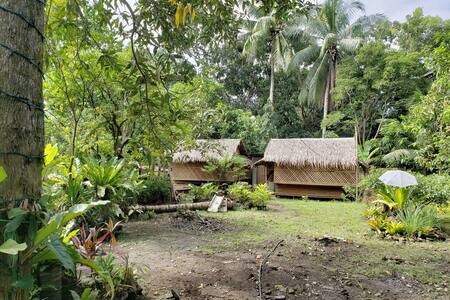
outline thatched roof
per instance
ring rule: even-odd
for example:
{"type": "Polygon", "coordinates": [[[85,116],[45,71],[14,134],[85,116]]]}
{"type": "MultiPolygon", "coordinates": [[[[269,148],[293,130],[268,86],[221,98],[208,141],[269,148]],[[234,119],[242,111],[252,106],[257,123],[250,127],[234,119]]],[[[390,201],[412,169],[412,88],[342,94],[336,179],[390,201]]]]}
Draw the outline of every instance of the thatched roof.
{"type": "Polygon", "coordinates": [[[182,163],[207,162],[209,159],[214,158],[219,159],[225,156],[231,156],[235,154],[240,154],[245,155],[245,150],[242,141],[239,139],[220,139],[212,140],[214,139],[206,140],[201,139],[196,141],[197,146],[193,149],[187,150],[183,150],[175,153],[173,157],[173,162],[178,163],[182,163]]]}
{"type": "Polygon", "coordinates": [[[271,139],[265,151],[262,162],[272,162],[281,165],[295,166],[299,167],[304,166],[308,166],[328,168],[351,168],[355,167],[357,163],[356,150],[356,146],[354,138],[305,138],[301,139],[297,138],[295,139],[271,139]]]}

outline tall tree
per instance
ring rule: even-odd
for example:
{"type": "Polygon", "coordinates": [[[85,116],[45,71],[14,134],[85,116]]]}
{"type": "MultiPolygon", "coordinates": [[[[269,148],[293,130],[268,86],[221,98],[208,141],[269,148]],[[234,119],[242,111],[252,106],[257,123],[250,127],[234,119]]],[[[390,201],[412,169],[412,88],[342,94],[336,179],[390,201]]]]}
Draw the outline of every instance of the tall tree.
{"type": "Polygon", "coordinates": [[[293,54],[292,48],[286,38],[283,31],[284,19],[287,13],[276,9],[272,2],[271,6],[249,7],[250,19],[247,25],[251,28],[248,32],[249,33],[244,45],[243,54],[252,60],[255,60],[258,54],[264,53],[268,53],[268,57],[270,68],[270,86],[268,104],[268,108],[273,112],[275,77],[275,72],[281,69],[286,69],[293,54]]]}
{"type": "MultiPolygon", "coordinates": [[[[359,19],[353,24],[350,22],[353,15],[357,12],[364,12],[364,5],[358,1],[326,0],[321,7],[318,13],[310,18],[302,17],[298,18],[287,27],[286,31],[289,36],[311,41],[311,45],[303,49],[296,53],[292,60],[292,67],[300,67],[312,63],[308,76],[304,83],[304,87],[300,95],[300,99],[303,104],[319,104],[323,110],[323,119],[326,119],[327,115],[333,108],[333,98],[332,96],[335,85],[337,73],[337,66],[339,59],[355,50],[360,42],[360,38],[355,38],[352,33],[356,27],[367,25],[371,19],[376,19],[376,17],[359,19]]],[[[322,129],[322,137],[325,137],[325,126],[322,129]]]]}
{"type": "Polygon", "coordinates": [[[268,54],[268,58],[270,67],[270,85],[268,106],[270,111],[273,112],[273,99],[275,83],[275,72],[281,69],[287,69],[293,55],[293,49],[286,37],[285,26],[288,19],[296,15],[305,15],[309,13],[311,5],[302,1],[283,1],[263,0],[259,6],[249,6],[247,9],[249,16],[246,21],[243,29],[245,38],[246,38],[243,51],[244,55],[252,60],[256,59],[258,54],[268,54]]]}
{"type": "MultiPolygon", "coordinates": [[[[0,113],[0,163],[6,170],[8,177],[0,186],[0,213],[5,214],[5,209],[16,206],[28,199],[29,203],[40,198],[41,192],[41,172],[43,160],[44,130],[44,119],[42,87],[43,72],[42,68],[44,35],[43,37],[45,1],[39,0],[3,0],[0,5],[0,99],[2,106],[0,113]]],[[[2,266],[0,270],[0,299],[7,299],[11,297],[15,299],[27,299],[28,295],[22,290],[17,293],[11,289],[11,283],[8,279],[10,274],[3,274],[6,268],[2,266]]],[[[26,265],[18,272],[21,277],[31,273],[31,266],[26,265]]],[[[3,230],[1,231],[0,245],[3,241],[3,230]]],[[[23,241],[26,235],[17,238],[23,241]]]]}

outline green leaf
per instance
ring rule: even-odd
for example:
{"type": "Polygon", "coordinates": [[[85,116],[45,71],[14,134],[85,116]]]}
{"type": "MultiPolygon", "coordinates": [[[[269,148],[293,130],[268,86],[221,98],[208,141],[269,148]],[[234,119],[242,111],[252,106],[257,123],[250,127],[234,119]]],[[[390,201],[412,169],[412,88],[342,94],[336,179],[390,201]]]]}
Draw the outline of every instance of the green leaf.
{"type": "Polygon", "coordinates": [[[58,153],[58,147],[56,146],[52,146],[51,144],[47,144],[45,147],[44,152],[44,162],[45,166],[48,166],[54,159],[58,153]]]}
{"type": "Polygon", "coordinates": [[[25,250],[27,248],[27,244],[25,243],[18,244],[15,240],[9,239],[1,245],[0,246],[0,252],[12,255],[17,255],[18,252],[21,251],[25,250]]]}
{"type": "Polygon", "coordinates": [[[4,227],[5,233],[11,233],[16,231],[20,226],[23,222],[26,216],[26,214],[19,214],[6,224],[5,229],[4,227]]]}
{"type": "Polygon", "coordinates": [[[69,243],[71,239],[77,235],[79,231],[79,229],[76,229],[74,230],[69,233],[64,237],[63,241],[65,244],[69,243]]]}
{"type": "Polygon", "coordinates": [[[32,261],[33,265],[36,265],[41,262],[49,261],[58,260],[57,256],[48,248],[45,248],[41,250],[34,255],[33,254],[32,261]]]}
{"type": "Polygon", "coordinates": [[[20,208],[16,208],[18,207],[14,208],[13,208],[8,211],[8,217],[9,219],[13,219],[15,217],[19,215],[25,214],[28,213],[24,210],[20,208]]]}
{"type": "Polygon", "coordinates": [[[7,175],[5,170],[1,165],[0,168],[0,183],[6,179],[7,177],[7,175]]]}
{"type": "Polygon", "coordinates": [[[17,288],[24,289],[31,289],[33,286],[34,282],[34,278],[32,275],[28,275],[28,276],[20,278],[20,279],[12,283],[12,286],[17,288]]]}
{"type": "Polygon", "coordinates": [[[102,205],[109,203],[109,201],[95,201],[97,202],[92,202],[88,204],[78,204],[73,206],[67,211],[65,211],[54,216],[46,226],[42,228],[38,231],[34,240],[34,245],[37,246],[52,234],[58,231],[70,221],[75,218],[81,215],[88,209],[95,206],[102,205]]]}
{"type": "Polygon", "coordinates": [[[51,252],[53,252],[65,269],[69,270],[75,273],[75,265],[73,260],[66,247],[62,242],[56,235],[52,235],[50,239],[50,242],[48,246],[51,252]]]}

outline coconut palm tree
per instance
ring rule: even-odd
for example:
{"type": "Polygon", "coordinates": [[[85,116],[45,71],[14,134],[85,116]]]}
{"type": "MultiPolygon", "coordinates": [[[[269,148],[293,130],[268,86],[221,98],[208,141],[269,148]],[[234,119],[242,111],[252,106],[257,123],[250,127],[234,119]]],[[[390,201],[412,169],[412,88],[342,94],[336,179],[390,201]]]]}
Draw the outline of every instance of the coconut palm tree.
{"type": "Polygon", "coordinates": [[[280,13],[273,9],[251,7],[249,10],[251,16],[247,23],[247,28],[244,28],[244,34],[246,38],[243,50],[243,54],[253,61],[256,59],[257,55],[262,50],[269,52],[270,76],[270,87],[268,105],[270,110],[273,111],[274,95],[273,97],[275,81],[274,77],[276,72],[281,69],[286,69],[294,53],[284,34],[283,26],[284,22],[280,16],[280,13]],[[268,44],[267,48],[264,46],[268,44]]]}
{"type": "MultiPolygon", "coordinates": [[[[323,120],[327,117],[328,113],[333,107],[333,102],[332,93],[335,87],[337,66],[339,59],[355,51],[361,39],[353,34],[357,28],[366,27],[382,17],[381,15],[360,18],[354,23],[350,22],[355,13],[364,11],[364,6],[360,1],[326,0],[320,8],[317,14],[309,18],[303,17],[299,17],[287,26],[286,31],[286,35],[291,38],[297,38],[310,41],[310,45],[295,54],[289,67],[290,69],[302,67],[308,67],[309,71],[299,98],[302,104],[306,105],[319,104],[323,109],[323,120]]],[[[325,137],[325,126],[322,129],[322,137],[325,137]]]]}

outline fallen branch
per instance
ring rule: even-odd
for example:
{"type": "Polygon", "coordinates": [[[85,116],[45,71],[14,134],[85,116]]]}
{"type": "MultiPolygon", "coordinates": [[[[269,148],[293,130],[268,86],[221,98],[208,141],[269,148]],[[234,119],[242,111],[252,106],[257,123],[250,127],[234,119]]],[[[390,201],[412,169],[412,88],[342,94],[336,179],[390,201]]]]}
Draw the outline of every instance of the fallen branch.
{"type": "Polygon", "coordinates": [[[262,274],[264,266],[267,262],[269,258],[284,241],[285,240],[280,240],[275,246],[264,258],[261,262],[259,267],[258,278],[258,290],[259,294],[258,299],[261,300],[262,298],[262,282],[261,284],[262,278],[262,274]]]}
{"type": "MultiPolygon", "coordinates": [[[[137,207],[139,209],[143,211],[165,212],[173,212],[179,210],[207,210],[210,204],[210,200],[206,202],[188,203],[171,204],[157,205],[141,205],[137,207]]],[[[232,207],[233,206],[233,202],[232,201],[228,201],[228,207],[232,207]]]]}

